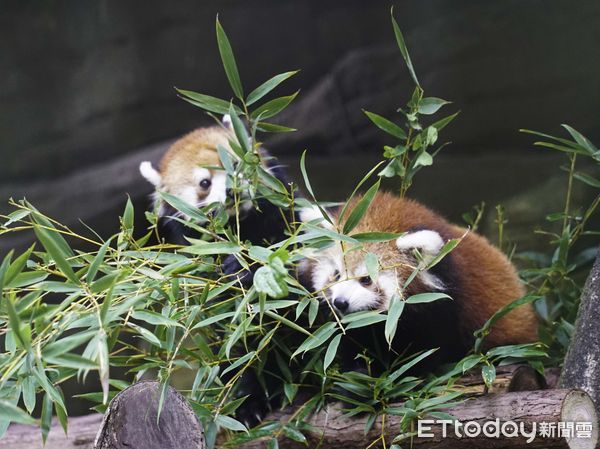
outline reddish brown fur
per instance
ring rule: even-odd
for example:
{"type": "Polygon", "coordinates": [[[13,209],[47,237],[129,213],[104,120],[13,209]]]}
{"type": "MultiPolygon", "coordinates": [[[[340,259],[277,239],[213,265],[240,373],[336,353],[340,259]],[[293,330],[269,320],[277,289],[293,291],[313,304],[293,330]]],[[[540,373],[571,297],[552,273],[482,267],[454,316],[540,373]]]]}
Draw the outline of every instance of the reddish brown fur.
{"type": "Polygon", "coordinates": [[[191,178],[193,168],[200,166],[222,166],[217,151],[217,146],[220,145],[228,149],[229,145],[228,141],[232,136],[229,131],[221,127],[213,126],[214,127],[200,128],[191,132],[174,142],[162,158],[159,168],[161,174],[165,185],[185,185],[193,182],[191,178]]]}
{"type": "MultiPolygon", "coordinates": [[[[525,289],[518,276],[514,267],[504,254],[481,236],[473,232],[468,232],[457,247],[451,253],[453,267],[460,279],[461,298],[456,298],[460,303],[461,329],[470,334],[475,330],[480,328],[490,316],[502,307],[525,294],[525,289]]],[[[419,229],[428,229],[436,231],[446,240],[463,236],[467,230],[449,223],[442,217],[416,201],[401,198],[389,193],[379,192],[375,197],[368,211],[353,232],[365,232],[374,231],[399,233],[419,229]]],[[[533,307],[529,304],[517,308],[496,323],[486,341],[487,346],[532,342],[538,339],[537,331],[538,323],[533,307]]],[[[380,255],[389,255],[379,259],[382,265],[395,265],[407,259],[400,256],[394,240],[386,243],[367,244],[365,249],[380,255]]],[[[405,279],[412,272],[413,268],[405,265],[396,272],[405,279]]],[[[358,252],[349,252],[347,257],[356,258],[364,257],[358,252]]],[[[417,290],[426,289],[422,284],[417,284],[417,290]]],[[[417,291],[409,291],[410,295],[417,291]]]]}

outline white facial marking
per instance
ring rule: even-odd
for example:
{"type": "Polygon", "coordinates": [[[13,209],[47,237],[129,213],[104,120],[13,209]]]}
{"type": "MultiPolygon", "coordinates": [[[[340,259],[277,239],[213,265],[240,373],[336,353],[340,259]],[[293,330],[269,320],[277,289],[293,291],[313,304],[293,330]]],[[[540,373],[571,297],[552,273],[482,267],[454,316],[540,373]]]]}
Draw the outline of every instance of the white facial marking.
{"type": "Polygon", "coordinates": [[[197,167],[193,169],[193,179],[196,185],[194,187],[198,186],[200,182],[204,179],[208,179],[211,180],[212,176],[210,170],[207,169],[203,167],[197,167]]]}
{"type": "Polygon", "coordinates": [[[159,186],[162,182],[162,178],[159,172],[152,166],[151,162],[147,161],[140,162],[139,170],[143,177],[155,186],[159,186]]]}
{"type": "Polygon", "coordinates": [[[197,188],[194,186],[188,186],[181,188],[178,192],[177,196],[187,203],[192,206],[197,206],[198,199],[197,192],[197,188]]]}
{"type": "Polygon", "coordinates": [[[220,171],[215,173],[211,180],[211,184],[210,191],[207,197],[204,199],[203,204],[208,204],[216,202],[225,203],[227,197],[226,192],[227,187],[226,184],[227,180],[227,176],[225,172],[220,171]]]}
{"type": "Polygon", "coordinates": [[[430,230],[419,230],[421,231],[412,232],[400,237],[396,241],[396,245],[399,250],[419,249],[425,258],[433,259],[439,252],[444,245],[444,241],[438,232],[430,230]]]}
{"type": "Polygon", "coordinates": [[[387,309],[392,297],[396,294],[400,293],[401,289],[396,275],[390,271],[386,271],[388,272],[380,273],[378,278],[377,283],[379,287],[384,294],[385,300],[384,308],[387,309]]]}
{"type": "Polygon", "coordinates": [[[363,287],[357,279],[348,279],[333,284],[330,289],[330,299],[334,306],[337,299],[345,299],[348,303],[347,309],[341,311],[344,313],[350,313],[363,310],[366,310],[377,307],[379,303],[379,297],[373,290],[363,287]]]}

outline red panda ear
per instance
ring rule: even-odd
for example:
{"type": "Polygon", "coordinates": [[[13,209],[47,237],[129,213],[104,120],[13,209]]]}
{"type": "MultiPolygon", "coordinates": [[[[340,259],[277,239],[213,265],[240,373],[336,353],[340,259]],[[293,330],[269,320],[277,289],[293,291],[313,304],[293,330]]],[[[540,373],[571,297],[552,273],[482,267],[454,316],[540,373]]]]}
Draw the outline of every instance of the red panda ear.
{"type": "Polygon", "coordinates": [[[420,231],[411,232],[399,237],[396,241],[397,248],[401,251],[416,249],[418,249],[425,258],[432,258],[436,256],[442,248],[444,244],[444,241],[438,232],[431,230],[418,230],[420,231]]]}
{"type": "Polygon", "coordinates": [[[162,181],[162,177],[160,173],[152,166],[151,162],[147,161],[140,162],[139,168],[140,172],[145,179],[155,186],[159,186],[162,181]]]}
{"type": "Polygon", "coordinates": [[[230,115],[228,114],[224,114],[222,118],[222,124],[225,128],[229,130],[233,130],[232,120],[230,115]]]}
{"type": "Polygon", "coordinates": [[[333,219],[329,213],[325,210],[314,205],[313,206],[301,208],[299,212],[300,221],[304,223],[309,222],[316,222],[317,225],[322,227],[326,229],[333,229],[333,225],[324,217],[323,213],[326,213],[329,219],[333,222],[333,219]]]}
{"type": "MultiPolygon", "coordinates": [[[[444,241],[438,232],[431,230],[421,230],[408,233],[396,239],[396,246],[400,251],[404,251],[418,249],[423,257],[423,262],[426,264],[435,258],[444,245],[444,241]]],[[[444,284],[437,276],[426,270],[420,272],[418,276],[425,285],[435,290],[442,291],[446,288],[444,284]]]]}

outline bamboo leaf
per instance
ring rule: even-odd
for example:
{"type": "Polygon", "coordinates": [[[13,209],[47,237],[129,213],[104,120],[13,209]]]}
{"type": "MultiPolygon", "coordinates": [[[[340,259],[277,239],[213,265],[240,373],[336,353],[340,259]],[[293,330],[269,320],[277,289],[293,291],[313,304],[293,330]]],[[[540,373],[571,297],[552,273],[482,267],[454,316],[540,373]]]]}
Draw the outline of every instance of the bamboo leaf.
{"type": "Polygon", "coordinates": [[[46,357],[46,362],[62,367],[77,369],[83,369],[87,370],[92,369],[98,369],[98,364],[92,360],[83,357],[76,354],[64,353],[56,356],[46,357]]]}
{"type": "Polygon", "coordinates": [[[273,133],[284,133],[297,131],[297,129],[267,122],[259,121],[257,124],[257,128],[259,131],[273,133]]]}
{"type": "Polygon", "coordinates": [[[42,388],[54,403],[65,409],[64,401],[62,396],[57,388],[50,382],[45,373],[45,371],[38,361],[38,365],[31,371],[34,375],[42,388]]]}
{"type": "MultiPolygon", "coordinates": [[[[3,281],[4,285],[9,285],[23,270],[36,244],[34,243],[22,254],[18,257],[7,267],[5,272],[3,281]]],[[[0,292],[2,289],[2,282],[0,282],[0,292]]]]}
{"type": "Polygon", "coordinates": [[[132,313],[132,318],[154,325],[161,325],[169,327],[173,326],[178,327],[183,327],[183,325],[177,321],[173,319],[157,313],[147,310],[138,310],[132,313]]]}
{"type": "Polygon", "coordinates": [[[295,99],[299,92],[298,91],[293,94],[288,96],[284,96],[276,98],[265,103],[256,109],[251,113],[251,117],[255,119],[259,117],[263,120],[270,118],[278,114],[283,110],[295,99]]]}
{"type": "Polygon", "coordinates": [[[97,359],[99,370],[99,376],[103,394],[102,399],[102,404],[107,404],[109,395],[109,379],[110,377],[109,372],[110,366],[108,346],[106,332],[102,329],[101,329],[97,338],[97,359]]]}
{"type": "Polygon", "coordinates": [[[208,255],[226,254],[230,254],[238,252],[242,249],[240,246],[234,243],[230,242],[202,242],[198,241],[192,245],[184,248],[180,251],[183,252],[201,256],[208,255]]]}
{"type": "Polygon", "coordinates": [[[417,304],[433,302],[442,299],[452,299],[450,296],[444,293],[420,293],[422,294],[411,295],[406,301],[407,304],[417,304]]]}
{"type": "Polygon", "coordinates": [[[61,242],[62,237],[59,237],[57,231],[45,229],[39,225],[34,225],[34,231],[38,239],[42,244],[62,274],[70,281],[75,284],[79,284],[79,281],[67,259],[71,255],[65,252],[64,248],[61,242]]]}
{"type": "Polygon", "coordinates": [[[27,323],[22,323],[20,319],[13,303],[11,299],[7,297],[4,297],[4,302],[5,306],[8,316],[10,328],[17,339],[17,341],[22,348],[27,350],[30,349],[31,341],[30,332],[28,332],[27,323]]]}
{"type": "Polygon", "coordinates": [[[306,188],[315,202],[317,207],[321,213],[324,219],[332,225],[333,225],[333,221],[321,206],[317,202],[308,176],[306,170],[305,161],[306,151],[305,149],[301,156],[300,165],[301,171],[306,188]]]}
{"type": "Polygon", "coordinates": [[[224,370],[223,371],[221,375],[224,375],[231,371],[235,370],[240,366],[247,362],[256,355],[256,351],[252,351],[241,357],[235,362],[229,366],[224,370]]]}
{"type": "Polygon", "coordinates": [[[405,302],[401,299],[399,295],[393,295],[390,304],[387,315],[385,326],[384,334],[387,341],[391,348],[391,346],[397,329],[398,323],[404,309],[405,302]]]}
{"type": "Polygon", "coordinates": [[[338,348],[343,334],[338,334],[333,338],[329,344],[326,352],[324,358],[323,366],[323,370],[326,371],[333,361],[337,353],[338,348]]]}
{"type": "Polygon", "coordinates": [[[404,59],[408,68],[410,74],[413,80],[418,87],[421,87],[413,67],[412,62],[407,49],[404,38],[400,29],[400,28],[393,15],[393,8],[392,6],[390,13],[395,36],[396,38],[397,44],[404,59]]]}
{"type": "Polygon", "coordinates": [[[264,314],[276,320],[281,322],[287,326],[297,331],[305,334],[311,336],[312,334],[308,331],[294,322],[280,315],[269,310],[266,310],[264,314]]]}
{"type": "Polygon", "coordinates": [[[132,203],[130,197],[128,197],[122,218],[122,224],[125,231],[129,232],[133,232],[134,220],[134,208],[132,203]]]}
{"type": "Polygon", "coordinates": [[[422,98],[419,102],[418,108],[418,112],[425,115],[430,115],[436,113],[439,109],[445,105],[450,104],[451,102],[435,97],[425,97],[427,98],[422,98]]]}
{"type": "Polygon", "coordinates": [[[23,380],[22,384],[22,388],[23,402],[28,412],[32,413],[35,407],[36,403],[36,387],[37,385],[32,375],[27,375],[23,380]]]}
{"type": "Polygon", "coordinates": [[[474,349],[474,353],[479,353],[484,339],[493,325],[500,319],[509,313],[517,307],[531,303],[541,298],[540,296],[534,295],[527,295],[513,301],[510,303],[504,306],[490,317],[486,322],[481,329],[477,330],[474,334],[476,338],[474,349]]]}
{"type": "Polygon", "coordinates": [[[262,98],[274,89],[280,84],[286,80],[293,76],[299,72],[299,70],[282,73],[274,76],[259,86],[255,89],[247,96],[246,101],[246,105],[249,106],[262,98]]]}
{"type": "Polygon", "coordinates": [[[218,47],[225,72],[231,86],[237,98],[243,101],[243,90],[232,48],[228,38],[217,16],[216,21],[216,32],[218,47]]]}
{"type": "Polygon", "coordinates": [[[444,245],[440,251],[433,260],[431,260],[427,265],[428,270],[433,267],[439,263],[444,257],[457,247],[464,237],[464,234],[462,237],[455,239],[448,240],[444,245]]]}
{"type": "Polygon", "coordinates": [[[488,388],[491,388],[494,380],[495,380],[496,376],[496,370],[494,366],[495,365],[486,365],[482,367],[481,374],[485,384],[488,388]]]}
{"type": "Polygon", "coordinates": [[[580,181],[588,185],[596,188],[600,188],[600,179],[598,179],[585,173],[581,172],[576,172],[572,175],[580,181]]]}
{"type": "Polygon", "coordinates": [[[32,425],[38,422],[26,412],[10,402],[5,400],[0,400],[0,420],[6,420],[17,423],[23,424],[27,424],[32,425]]]}
{"type": "Polygon", "coordinates": [[[229,416],[221,415],[216,415],[215,422],[220,426],[227,429],[238,432],[242,431],[247,432],[247,428],[239,421],[229,416]]]}
{"type": "MultiPolygon", "coordinates": [[[[187,90],[177,89],[176,90],[182,99],[193,105],[210,112],[218,114],[229,114],[230,102],[211,96],[187,90]]],[[[234,108],[238,114],[242,113],[241,109],[237,106],[234,105],[234,108]]]]}
{"type": "Polygon", "coordinates": [[[382,116],[375,113],[364,110],[363,111],[372,122],[379,128],[385,132],[401,140],[406,139],[406,134],[402,128],[386,118],[382,116]]]}
{"type": "Polygon", "coordinates": [[[241,147],[244,154],[251,153],[252,149],[250,146],[250,141],[247,130],[237,114],[236,114],[232,103],[229,110],[229,114],[231,118],[232,124],[237,141],[237,142],[241,147]]]}
{"type": "Polygon", "coordinates": [[[370,170],[358,183],[347,200],[342,208],[341,212],[339,214],[339,218],[340,222],[345,216],[345,213],[351,201],[362,186],[385,161],[381,161],[370,170]]]}
{"type": "Polygon", "coordinates": [[[45,444],[51,428],[52,422],[52,413],[53,403],[48,393],[45,393],[43,397],[42,403],[41,420],[41,426],[42,440],[44,444],[45,444]]]}
{"type": "Polygon", "coordinates": [[[427,351],[417,356],[408,362],[404,364],[397,370],[393,374],[394,378],[398,378],[418,363],[425,359],[438,350],[438,348],[434,348],[427,351]]]}
{"type": "Polygon", "coordinates": [[[112,237],[105,242],[104,242],[98,251],[88,269],[86,275],[86,282],[91,283],[94,279],[101,265],[104,261],[106,253],[112,239],[112,237]]]}
{"type": "Polygon", "coordinates": [[[351,231],[358,225],[360,221],[367,211],[380,187],[381,180],[379,179],[364,195],[352,210],[344,224],[343,231],[344,234],[347,234],[351,231]]]}
{"type": "Polygon", "coordinates": [[[431,125],[431,126],[435,128],[439,131],[441,130],[454,120],[459,113],[460,112],[455,112],[457,113],[452,114],[437,121],[431,125]]]}
{"type": "Polygon", "coordinates": [[[361,243],[374,243],[383,242],[391,240],[396,239],[404,234],[401,233],[374,232],[368,232],[362,233],[352,234],[350,237],[361,243]]]}
{"type": "Polygon", "coordinates": [[[365,256],[365,265],[368,273],[373,282],[376,282],[378,277],[379,271],[379,260],[376,254],[372,253],[367,253],[365,256]]]}
{"type": "Polygon", "coordinates": [[[177,210],[181,212],[189,217],[193,220],[199,222],[204,222],[209,221],[205,214],[201,212],[198,208],[188,203],[176,196],[166,192],[159,191],[158,193],[160,197],[177,210]]]}
{"type": "Polygon", "coordinates": [[[317,348],[323,344],[335,333],[337,328],[335,322],[330,322],[324,324],[305,340],[297,349],[292,355],[291,358],[295,357],[299,354],[317,348]]]}
{"type": "Polygon", "coordinates": [[[587,150],[588,154],[592,156],[598,152],[598,148],[595,147],[589,139],[588,139],[579,132],[570,126],[565,124],[560,125],[566,129],[573,138],[583,149],[587,150]]]}

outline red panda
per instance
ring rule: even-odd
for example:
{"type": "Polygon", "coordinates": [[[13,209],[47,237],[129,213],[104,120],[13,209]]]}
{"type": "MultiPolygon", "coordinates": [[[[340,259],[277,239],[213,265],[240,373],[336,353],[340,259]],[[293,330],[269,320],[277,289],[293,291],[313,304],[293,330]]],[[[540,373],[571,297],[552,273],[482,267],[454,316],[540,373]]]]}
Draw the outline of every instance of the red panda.
{"type": "MultiPolygon", "coordinates": [[[[227,176],[224,170],[219,170],[221,163],[217,150],[218,145],[229,147],[228,140],[233,137],[231,132],[223,127],[214,126],[194,130],[172,144],[162,158],[159,164],[159,170],[155,169],[149,161],[145,161],[140,164],[140,172],[147,180],[155,186],[157,192],[162,191],[174,195],[192,206],[201,207],[214,202],[225,203],[226,199],[226,184],[227,176]]],[[[164,201],[155,192],[154,200],[159,218],[159,229],[163,238],[172,243],[186,244],[185,238],[187,231],[184,225],[172,219],[172,217],[187,217],[164,201]]]]}
{"type": "MultiPolygon", "coordinates": [[[[222,166],[217,149],[220,146],[229,151],[231,158],[236,159],[228,142],[236,137],[231,129],[231,120],[227,115],[223,117],[223,125],[196,129],[173,143],[160,161],[158,171],[147,161],[142,162],[139,168],[142,175],[159,190],[176,196],[192,206],[201,207],[217,202],[229,205],[231,194],[226,173],[222,166]]],[[[242,194],[240,210],[240,239],[249,241],[253,244],[272,244],[285,239],[288,225],[299,220],[296,212],[287,211],[261,197],[257,198],[254,204],[242,194]]],[[[185,237],[193,235],[193,231],[172,217],[187,217],[162,200],[156,193],[154,199],[159,217],[159,232],[168,242],[186,245],[187,241],[185,237]]],[[[287,176],[281,165],[277,165],[276,161],[264,148],[260,148],[259,153],[262,167],[280,181],[285,187],[290,188],[287,176]]],[[[234,269],[241,268],[238,264],[234,264],[235,258],[230,258],[234,269]]],[[[234,211],[229,207],[230,216],[234,215],[234,211]]]]}
{"type": "MultiPolygon", "coordinates": [[[[237,229],[233,210],[230,206],[231,195],[228,186],[228,176],[222,166],[218,151],[219,145],[230,152],[231,158],[236,159],[229,142],[235,138],[229,117],[224,116],[223,125],[196,129],[174,142],[161,159],[157,171],[149,161],[142,162],[139,167],[141,173],[155,188],[154,201],[159,218],[158,227],[161,237],[171,243],[187,245],[186,237],[194,237],[194,231],[173,217],[189,218],[162,199],[157,192],[163,191],[175,196],[192,206],[203,207],[215,202],[224,204],[230,213],[230,228],[237,229]]],[[[257,197],[254,203],[242,194],[242,203],[240,209],[239,238],[243,241],[247,240],[256,245],[267,245],[285,240],[288,224],[300,221],[297,209],[289,211],[270,202],[267,198],[257,197]]],[[[246,371],[241,377],[237,385],[239,396],[250,396],[236,412],[238,419],[249,425],[256,425],[268,411],[268,404],[261,385],[252,371],[246,371]]],[[[253,279],[253,266],[250,271],[243,270],[241,265],[234,255],[228,255],[222,263],[221,270],[224,275],[235,275],[246,285],[251,284],[253,279]]],[[[263,147],[259,151],[262,167],[281,182],[286,188],[291,189],[285,172],[263,147]]],[[[228,373],[229,379],[237,374],[237,369],[228,373]]]]}
{"type": "MultiPolygon", "coordinates": [[[[369,209],[354,229],[353,233],[375,232],[405,233],[395,240],[377,243],[365,243],[361,250],[343,251],[340,243],[316,252],[300,264],[299,275],[310,291],[321,292],[336,312],[342,315],[363,310],[386,310],[393,295],[399,295],[402,299],[423,292],[446,292],[453,300],[444,299],[425,304],[406,304],[392,346],[393,352],[400,353],[408,349],[412,353],[437,347],[438,351],[425,367],[429,368],[442,363],[459,360],[474,344],[473,334],[499,309],[526,293],[514,267],[504,254],[479,235],[452,224],[439,215],[416,201],[381,192],[374,197],[369,209]],[[464,236],[455,249],[429,270],[420,271],[408,286],[403,285],[417,266],[433,259],[439,252],[446,241],[464,236]],[[369,277],[364,260],[366,252],[377,254],[381,270],[374,281],[369,277]],[[419,262],[413,250],[418,250],[422,257],[419,262]]],[[[498,321],[485,341],[488,347],[537,341],[537,318],[532,306],[528,304],[517,308],[498,321]]],[[[366,347],[366,329],[347,332],[346,346],[343,350],[344,368],[349,371],[356,367],[355,355],[366,347]]],[[[382,344],[387,347],[381,331],[382,344]]],[[[354,198],[353,205],[360,199],[354,198]]]]}

